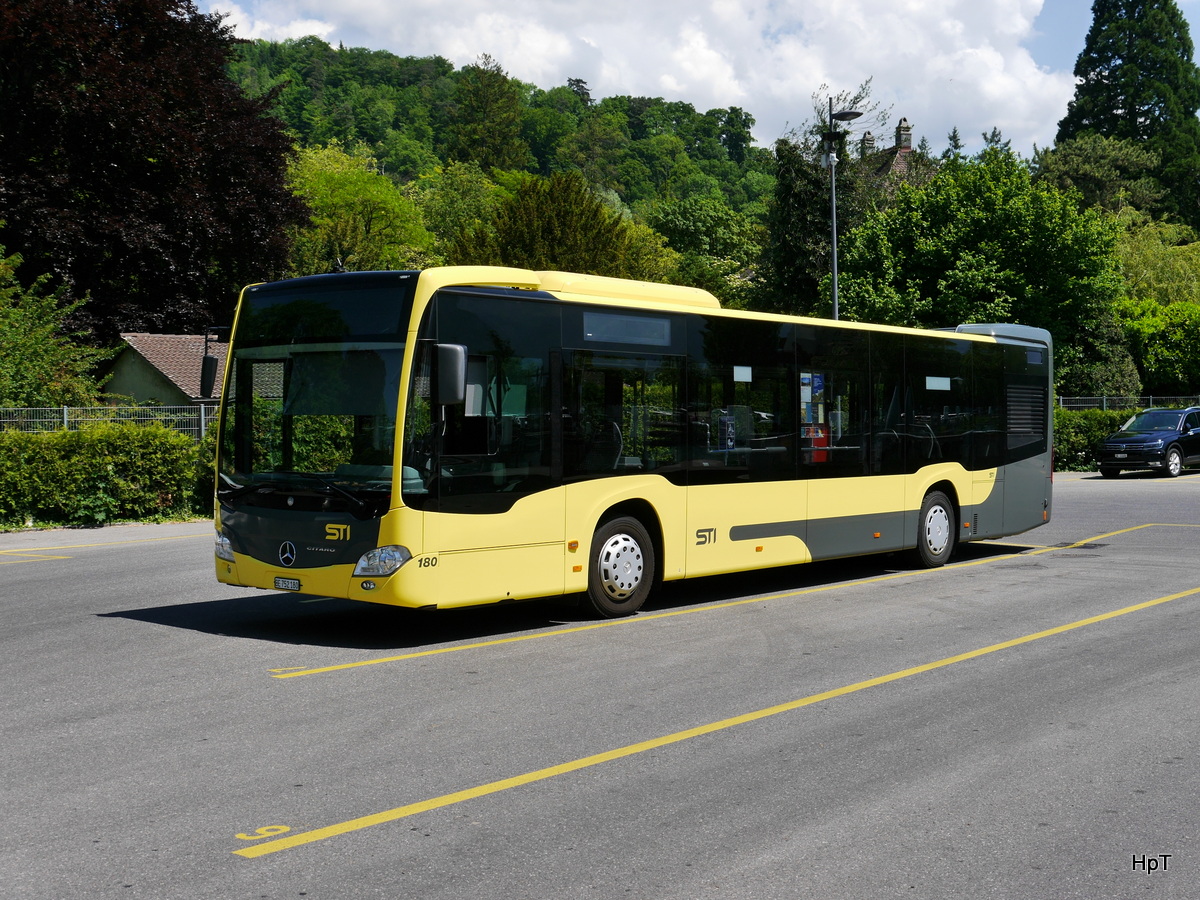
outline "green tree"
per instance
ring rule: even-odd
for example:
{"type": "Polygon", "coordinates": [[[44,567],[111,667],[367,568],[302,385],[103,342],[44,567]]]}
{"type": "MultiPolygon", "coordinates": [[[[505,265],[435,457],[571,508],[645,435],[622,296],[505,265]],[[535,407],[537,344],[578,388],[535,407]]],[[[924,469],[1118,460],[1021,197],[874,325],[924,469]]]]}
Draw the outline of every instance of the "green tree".
{"type": "Polygon", "coordinates": [[[1084,206],[1098,206],[1111,212],[1117,212],[1126,207],[1152,212],[1159,208],[1164,192],[1154,173],[1159,169],[1160,157],[1134,141],[1086,132],[1077,137],[1061,141],[1054,148],[1034,151],[1033,168],[1036,181],[1044,181],[1064,191],[1077,190],[1084,206]]]}
{"type": "Polygon", "coordinates": [[[291,172],[293,188],[313,211],[309,225],[295,229],[288,275],[303,275],[327,272],[340,268],[355,271],[420,268],[435,262],[430,252],[435,238],[423,227],[419,210],[388,178],[378,172],[378,163],[363,144],[347,154],[337,142],[326,147],[301,150],[291,172]]]}
{"type": "Polygon", "coordinates": [[[959,134],[957,127],[953,127],[947,136],[947,149],[943,151],[941,157],[942,161],[961,160],[965,158],[964,145],[959,134]]]}
{"type": "Polygon", "coordinates": [[[891,207],[868,214],[862,225],[847,235],[842,248],[840,299],[843,316],[850,319],[932,328],[987,321],[1007,321],[1047,328],[1055,338],[1060,392],[1072,394],[1137,393],[1137,375],[1113,313],[1121,286],[1114,251],[1117,228],[1111,219],[1094,210],[1080,211],[1072,198],[1047,185],[1033,183],[1027,167],[1012,154],[990,147],[974,161],[949,161],[924,187],[901,186],[891,207]]]}
{"type": "Polygon", "coordinates": [[[994,126],[990,133],[980,133],[986,148],[995,148],[1007,153],[1011,151],[1011,140],[1005,140],[1000,129],[994,126]]]}
{"type": "Polygon", "coordinates": [[[100,339],[109,342],[122,330],[190,331],[229,318],[239,286],[280,272],[287,254],[287,227],[302,218],[303,208],[284,183],[291,142],[278,121],[265,116],[268,100],[247,98],[225,73],[235,39],[218,14],[199,14],[191,0],[115,0],[103,3],[62,0],[8,0],[0,8],[0,214],[6,222],[0,240],[18,251],[35,271],[51,273],[68,298],[92,297],[75,317],[94,325],[100,339]]]}
{"type": "MultiPolygon", "coordinates": [[[[813,158],[813,150],[789,139],[780,139],[775,144],[776,176],[774,194],[767,208],[767,233],[761,262],[760,289],[753,302],[756,307],[773,311],[798,314],[816,314],[821,307],[820,288],[823,276],[831,270],[831,233],[829,173],[813,158]]],[[[839,187],[846,186],[843,176],[839,181],[839,187]]]]}
{"type": "Polygon", "coordinates": [[[81,406],[96,403],[101,388],[90,374],[94,366],[110,356],[110,352],[89,348],[77,342],[85,335],[70,332],[66,321],[83,303],[83,299],[61,304],[62,288],[47,293],[48,275],[39,276],[27,288],[18,280],[16,272],[22,261],[18,254],[5,257],[5,248],[0,245],[0,406],[23,407],[81,406]]]}
{"type": "Polygon", "coordinates": [[[441,163],[429,142],[411,136],[414,129],[395,130],[389,129],[381,142],[377,145],[376,152],[381,168],[388,176],[399,182],[404,183],[436,170],[441,163]]]}
{"type": "Polygon", "coordinates": [[[745,162],[753,144],[752,129],[755,123],[754,117],[740,108],[731,106],[723,110],[719,109],[711,110],[705,115],[715,118],[719,125],[719,139],[730,160],[739,166],[745,162]]]}
{"type": "Polygon", "coordinates": [[[745,307],[749,301],[752,269],[761,252],[761,229],[745,216],[735,212],[721,197],[704,196],[659,202],[642,211],[647,224],[664,237],[671,248],[680,253],[677,278],[682,283],[707,289],[727,307],[745,307]]]}
{"type": "Polygon", "coordinates": [[[520,85],[509,78],[498,63],[485,53],[477,63],[463,68],[453,94],[453,113],[447,133],[447,150],[450,158],[462,162],[476,162],[486,171],[493,168],[512,170],[527,169],[533,161],[529,148],[521,136],[522,118],[520,85]]]}
{"type": "Polygon", "coordinates": [[[464,235],[477,230],[490,231],[504,195],[502,190],[484,174],[477,164],[453,162],[419,179],[410,188],[409,193],[421,210],[424,224],[437,238],[441,247],[445,248],[464,235]]]}
{"type": "Polygon", "coordinates": [[[1093,22],[1074,70],[1077,83],[1075,95],[1058,127],[1058,143],[1090,133],[1134,142],[1157,154],[1161,161],[1158,178],[1166,190],[1166,207],[1194,226],[1200,225],[1200,186],[1194,174],[1200,167],[1200,72],[1193,60],[1194,48],[1187,23],[1174,0],[1094,0],[1093,22]]]}
{"type": "Polygon", "coordinates": [[[500,207],[492,227],[482,225],[458,237],[449,254],[451,263],[505,265],[538,270],[554,270],[661,281],[674,270],[675,255],[663,245],[663,239],[646,226],[638,226],[613,211],[592,189],[580,173],[556,173],[548,178],[529,177],[500,207]]]}
{"type": "Polygon", "coordinates": [[[547,91],[534,90],[528,106],[523,112],[522,135],[535,157],[539,174],[549,175],[552,170],[560,145],[578,130],[580,120],[585,114],[588,105],[582,97],[587,95],[586,84],[572,78],[566,86],[555,87],[547,91]],[[569,86],[571,81],[582,85],[583,96],[576,90],[569,86]]]}
{"type": "MultiPolygon", "coordinates": [[[[580,171],[589,183],[613,189],[623,193],[629,190],[629,185],[637,183],[623,164],[629,159],[628,150],[630,142],[625,115],[611,108],[611,104],[601,104],[590,111],[581,121],[578,129],[558,143],[553,168],[559,172],[580,171]]],[[[648,170],[644,176],[638,171],[637,177],[643,177],[649,182],[648,170]]],[[[638,161],[639,166],[646,167],[638,161]]]]}
{"type": "Polygon", "coordinates": [[[1122,212],[1118,220],[1123,226],[1116,244],[1116,251],[1121,270],[1125,298],[1136,301],[1151,300],[1163,306],[1181,302],[1200,303],[1200,243],[1195,232],[1185,225],[1167,220],[1157,220],[1133,209],[1122,212]]]}
{"type": "Polygon", "coordinates": [[[1200,390],[1200,355],[1196,351],[1196,338],[1200,331],[1200,302],[1182,301],[1165,306],[1151,300],[1122,302],[1117,309],[1118,319],[1123,327],[1144,383],[1144,390],[1152,394],[1169,395],[1193,394],[1200,390]]]}

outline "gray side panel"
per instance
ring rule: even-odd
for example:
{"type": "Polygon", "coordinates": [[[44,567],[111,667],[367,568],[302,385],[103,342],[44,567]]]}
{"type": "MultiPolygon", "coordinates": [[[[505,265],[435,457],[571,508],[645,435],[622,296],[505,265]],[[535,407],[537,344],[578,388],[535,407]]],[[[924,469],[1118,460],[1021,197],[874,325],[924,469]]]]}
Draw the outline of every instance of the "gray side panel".
{"type": "Polygon", "coordinates": [[[914,545],[911,541],[906,544],[905,515],[902,511],[872,515],[806,521],[798,520],[736,526],[730,529],[729,539],[733,541],[752,541],[770,537],[791,536],[805,540],[813,560],[839,558],[874,553],[886,552],[914,545]]]}
{"type": "Polygon", "coordinates": [[[969,522],[973,527],[968,531],[960,526],[960,534],[966,534],[970,540],[1001,537],[1006,533],[1004,519],[1005,498],[1004,491],[1004,482],[999,476],[995,488],[986,500],[980,504],[964,506],[961,512],[965,522],[969,522]]]}
{"type": "Polygon", "coordinates": [[[1047,462],[1047,454],[1037,457],[1010,464],[1004,484],[1004,534],[1017,534],[1039,526],[1049,520],[1052,494],[1051,475],[1047,462]]]}

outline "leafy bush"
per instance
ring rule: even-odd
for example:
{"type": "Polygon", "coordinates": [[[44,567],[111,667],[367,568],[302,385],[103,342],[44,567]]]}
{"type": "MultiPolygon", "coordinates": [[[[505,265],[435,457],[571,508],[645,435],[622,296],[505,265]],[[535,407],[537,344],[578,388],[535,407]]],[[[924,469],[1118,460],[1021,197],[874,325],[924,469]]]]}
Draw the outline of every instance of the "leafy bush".
{"type": "Polygon", "coordinates": [[[104,423],[77,430],[33,434],[13,431],[0,431],[0,526],[18,527],[28,524],[97,526],[120,520],[144,520],[187,515],[197,504],[199,450],[191,438],[156,423],[145,425],[104,423]]]}
{"type": "Polygon", "coordinates": [[[204,437],[196,448],[192,470],[191,511],[196,515],[203,517],[211,517],[214,511],[215,469],[215,459],[217,427],[209,427],[204,437]]]}
{"type": "Polygon", "coordinates": [[[1054,422],[1055,435],[1054,444],[1056,460],[1055,467],[1058,471],[1094,471],[1098,466],[1095,450],[1104,437],[1118,430],[1136,410],[1106,410],[1096,409],[1072,410],[1056,407],[1054,422]]]}

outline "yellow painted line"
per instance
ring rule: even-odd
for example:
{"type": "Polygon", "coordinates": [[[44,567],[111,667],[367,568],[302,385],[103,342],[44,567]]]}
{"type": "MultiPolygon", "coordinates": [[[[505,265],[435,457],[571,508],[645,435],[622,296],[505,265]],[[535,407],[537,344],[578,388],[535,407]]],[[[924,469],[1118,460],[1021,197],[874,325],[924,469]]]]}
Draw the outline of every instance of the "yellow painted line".
{"type": "Polygon", "coordinates": [[[68,556],[50,555],[43,554],[36,551],[22,551],[8,550],[6,551],[0,551],[0,556],[13,558],[0,560],[0,565],[6,565],[29,562],[60,560],[72,558],[68,556]]]}
{"type": "Polygon", "coordinates": [[[152,537],[118,541],[97,542],[32,548],[28,550],[0,550],[0,555],[19,553],[36,553],[48,551],[55,551],[135,544],[210,537],[214,532],[207,532],[202,534],[168,536],[162,537],[152,537]]]}
{"type": "Polygon", "coordinates": [[[0,550],[0,557],[14,557],[10,560],[0,558],[0,566],[24,562],[63,560],[74,558],[66,555],[51,555],[48,551],[56,551],[137,544],[194,538],[207,536],[202,535],[182,535],[165,537],[143,538],[132,540],[100,542],[20,549],[10,549],[0,550]]]}
{"type": "Polygon", "coordinates": [[[1190,589],[942,659],[819,693],[788,702],[548,767],[328,826],[294,834],[231,852],[246,858],[255,858],[391,822],[407,817],[527,785],[716,732],[753,722],[955,664],[1112,619],[1200,593],[1200,587],[1190,589]]]}
{"type": "MultiPolygon", "coordinates": [[[[634,617],[591,623],[585,625],[419,651],[398,655],[311,668],[297,667],[287,671],[271,670],[272,677],[282,679],[303,677],[470,650],[475,650],[533,640],[571,635],[606,628],[648,622],[676,616],[713,612],[750,604],[801,597],[846,587],[855,587],[936,573],[939,569],[923,569],[896,573],[858,581],[836,582],[800,590],[699,606],[659,613],[640,614],[634,617]]],[[[951,569],[989,564],[1025,555],[1035,555],[1056,550],[1078,548],[1090,543],[1124,533],[1151,527],[1172,527],[1155,525],[1139,525],[1085,539],[1070,545],[1046,547],[973,561],[954,563],[943,568],[951,569]]]]}

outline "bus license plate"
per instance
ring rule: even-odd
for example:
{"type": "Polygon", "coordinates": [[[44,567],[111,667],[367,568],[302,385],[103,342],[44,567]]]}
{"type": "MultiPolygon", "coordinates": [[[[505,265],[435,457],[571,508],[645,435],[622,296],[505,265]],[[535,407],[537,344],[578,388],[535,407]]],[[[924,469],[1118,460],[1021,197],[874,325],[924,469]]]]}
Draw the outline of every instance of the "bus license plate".
{"type": "Polygon", "coordinates": [[[274,580],[274,586],[276,590],[297,591],[301,590],[301,582],[297,579],[277,577],[274,580]]]}
{"type": "Polygon", "coordinates": [[[1115,455],[1114,453],[1114,458],[1120,459],[1124,459],[1128,457],[1126,453],[1116,453],[1115,455]]]}

